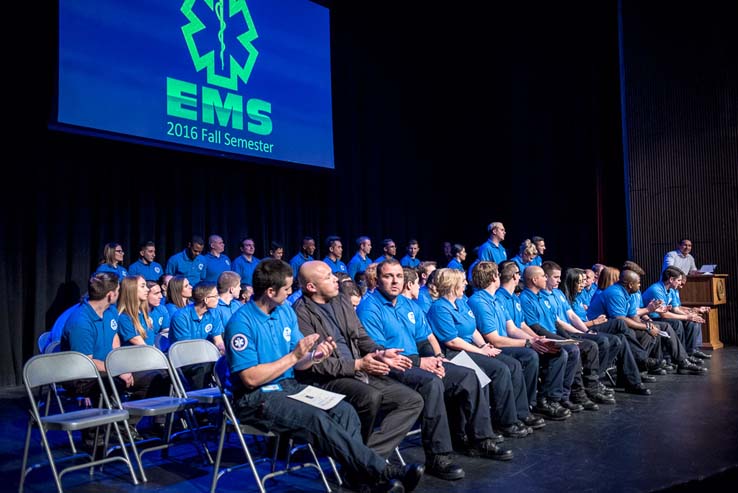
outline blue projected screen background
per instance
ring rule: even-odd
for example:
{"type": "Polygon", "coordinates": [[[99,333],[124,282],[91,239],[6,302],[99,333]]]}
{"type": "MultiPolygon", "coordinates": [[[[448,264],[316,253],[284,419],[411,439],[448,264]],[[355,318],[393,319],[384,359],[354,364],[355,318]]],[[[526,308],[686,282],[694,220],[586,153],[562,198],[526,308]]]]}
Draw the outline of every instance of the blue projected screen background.
{"type": "Polygon", "coordinates": [[[305,0],[59,0],[59,45],[57,122],[63,128],[93,131],[112,137],[135,137],[137,141],[202,150],[232,157],[251,157],[334,169],[329,14],[327,7],[305,0]]]}

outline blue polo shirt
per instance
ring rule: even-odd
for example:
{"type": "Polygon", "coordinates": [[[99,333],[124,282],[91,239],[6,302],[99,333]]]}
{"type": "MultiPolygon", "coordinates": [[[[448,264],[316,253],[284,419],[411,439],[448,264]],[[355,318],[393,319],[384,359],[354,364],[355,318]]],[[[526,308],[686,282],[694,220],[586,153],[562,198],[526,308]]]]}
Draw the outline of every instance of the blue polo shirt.
{"type": "Polygon", "coordinates": [[[206,273],[205,280],[213,282],[217,282],[219,275],[226,270],[231,270],[231,262],[229,258],[222,254],[218,257],[209,252],[202,257],[205,259],[206,273]]]}
{"type": "Polygon", "coordinates": [[[366,258],[362,258],[358,251],[350,261],[348,265],[348,273],[354,281],[358,272],[365,272],[368,266],[372,263],[370,258],[367,256],[366,258]]]}
{"type": "MultiPolygon", "coordinates": [[[[119,335],[122,344],[128,344],[130,340],[136,336],[140,335],[136,329],[131,318],[128,314],[123,313],[119,315],[119,335]]],[[[147,345],[154,345],[154,342],[156,334],[152,323],[152,328],[148,328],[143,313],[139,313],[138,315],[139,321],[146,332],[146,335],[142,337],[147,345]]]]}
{"type": "MultiPolygon", "coordinates": [[[[298,325],[297,317],[291,307],[283,305],[276,307],[270,314],[266,314],[259,309],[254,301],[249,301],[238,310],[230,319],[225,329],[224,338],[226,349],[226,356],[229,363],[231,374],[235,376],[240,371],[262,364],[271,363],[278,360],[294,350],[298,343],[303,337],[298,325]]],[[[266,384],[272,384],[284,379],[294,378],[294,368],[290,367],[283,373],[266,384]]]]}
{"type": "Polygon", "coordinates": [[[670,303],[669,304],[673,307],[678,307],[682,305],[681,301],[680,296],[679,290],[675,289],[671,289],[669,292],[671,295],[670,303]]]}
{"type": "Polygon", "coordinates": [[[496,301],[503,307],[507,318],[512,320],[516,327],[520,327],[525,320],[519,296],[509,292],[505,288],[501,288],[496,291],[495,296],[496,301]]]}
{"type": "Polygon", "coordinates": [[[172,344],[177,341],[183,340],[202,339],[208,339],[223,333],[223,328],[219,314],[213,310],[206,311],[201,318],[197,315],[194,305],[191,304],[179,310],[172,316],[170,326],[169,339],[172,344]]]}
{"type": "Polygon", "coordinates": [[[167,263],[166,270],[166,274],[173,275],[183,275],[189,280],[191,285],[194,286],[200,281],[205,279],[206,273],[206,266],[204,256],[198,255],[191,261],[187,255],[187,249],[183,251],[170,257],[167,263]]]}
{"type": "Polygon", "coordinates": [[[626,289],[621,283],[615,283],[602,291],[598,291],[593,297],[587,312],[588,317],[591,321],[603,314],[612,319],[619,317],[631,317],[630,309],[631,296],[626,289]]]}
{"type": "Polygon", "coordinates": [[[534,263],[535,259],[539,258],[540,257],[535,257],[534,259],[527,263],[522,262],[522,257],[519,255],[517,255],[510,260],[514,261],[516,263],[520,271],[521,275],[522,278],[526,267],[531,266],[535,266],[536,264],[534,263]]]}
{"type": "Polygon", "coordinates": [[[434,300],[430,294],[428,287],[424,285],[419,290],[417,303],[421,308],[426,315],[434,300]]]}
{"type": "MultiPolygon", "coordinates": [[[[670,304],[672,300],[671,290],[668,290],[662,281],[658,281],[650,286],[642,295],[642,300],[643,306],[647,306],[654,299],[663,301],[664,306],[670,304]]],[[[661,318],[659,314],[655,312],[652,312],[648,315],[653,319],[661,318]]]]}
{"type": "Polygon", "coordinates": [[[150,312],[150,316],[152,319],[156,334],[164,329],[169,329],[170,325],[170,321],[171,317],[165,305],[160,305],[153,308],[150,312]]]}
{"type": "Polygon", "coordinates": [[[583,288],[581,292],[577,294],[577,299],[581,300],[581,303],[588,306],[596,292],[598,291],[597,285],[593,283],[589,288],[583,288]]]}
{"type": "Polygon", "coordinates": [[[305,263],[309,261],[313,261],[315,259],[311,256],[306,257],[301,253],[296,254],[290,261],[290,265],[293,270],[293,277],[297,280],[298,273],[301,266],[305,263]]]}
{"type": "Polygon", "coordinates": [[[252,256],[252,260],[248,260],[242,255],[241,255],[232,261],[232,270],[238,273],[241,277],[241,282],[248,285],[252,285],[253,273],[260,260],[252,256]]]}
{"type": "Polygon", "coordinates": [[[540,254],[539,254],[531,261],[531,265],[538,266],[540,267],[542,264],[542,258],[540,254]]]}
{"type": "Polygon", "coordinates": [[[333,261],[328,255],[322,260],[327,264],[328,264],[331,269],[333,273],[339,272],[348,273],[347,266],[339,259],[333,261]]]}
{"type": "Polygon", "coordinates": [[[459,270],[462,272],[466,272],[463,266],[456,258],[452,258],[450,262],[448,263],[447,268],[449,268],[459,270]]]}
{"type": "Polygon", "coordinates": [[[553,308],[549,300],[549,296],[543,289],[537,294],[526,287],[520,295],[520,301],[523,311],[525,322],[530,326],[537,323],[550,332],[556,333],[556,316],[553,308]]]}
{"type": "Polygon", "coordinates": [[[230,304],[226,304],[223,300],[219,298],[217,307],[215,309],[221,320],[223,327],[225,327],[232,316],[239,309],[243,306],[243,303],[235,299],[231,300],[230,304]]]}
{"type": "Polygon", "coordinates": [[[400,262],[403,267],[407,267],[416,268],[419,266],[421,261],[417,258],[413,258],[408,255],[410,254],[406,254],[400,261],[400,262]]]}
{"type": "Polygon", "coordinates": [[[551,304],[555,307],[556,316],[561,320],[568,323],[571,323],[567,311],[571,309],[571,305],[563,292],[560,289],[556,288],[551,291],[550,296],[550,300],[551,304]]]}
{"type": "Polygon", "coordinates": [[[149,264],[145,264],[141,258],[134,263],[130,265],[128,271],[129,275],[139,275],[148,281],[158,281],[164,273],[162,266],[156,262],[152,262],[149,264]]]}
{"type": "Polygon", "coordinates": [[[642,294],[640,290],[635,293],[631,294],[628,303],[628,316],[633,317],[637,316],[637,310],[643,307],[642,300],[642,294]]]}
{"type": "Polygon", "coordinates": [[[491,239],[489,239],[479,247],[478,258],[483,261],[492,261],[498,264],[507,259],[507,254],[505,249],[502,244],[496,245],[493,243],[491,239]]]}
{"type": "Polygon", "coordinates": [[[425,317],[420,318],[415,303],[403,296],[398,296],[394,305],[377,290],[372,294],[365,297],[357,308],[357,314],[368,335],[379,345],[386,348],[402,348],[404,356],[418,355],[416,341],[422,340],[424,334],[426,340],[429,333],[429,328],[425,317]]]}
{"type": "Polygon", "coordinates": [[[121,282],[123,278],[127,276],[128,274],[127,270],[121,265],[116,266],[118,267],[113,267],[105,263],[99,265],[93,275],[103,272],[108,272],[117,274],[119,278],[119,282],[121,282]]]}
{"type": "Polygon", "coordinates": [[[99,317],[88,301],[84,301],[71,312],[62,332],[62,336],[60,346],[62,351],[67,350],[77,351],[86,355],[92,355],[93,359],[103,361],[111,350],[114,338],[118,331],[118,315],[116,307],[112,305],[105,310],[102,317],[99,317]]]}
{"type": "Polygon", "coordinates": [[[468,303],[476,319],[478,329],[482,335],[488,334],[496,331],[498,335],[507,337],[506,322],[511,319],[506,315],[504,306],[496,301],[496,297],[485,290],[478,290],[469,299],[468,303]]]}
{"type": "Polygon", "coordinates": [[[441,343],[445,343],[457,337],[459,337],[465,341],[474,344],[473,335],[476,328],[476,320],[470,307],[463,298],[455,301],[456,306],[444,298],[439,298],[431,307],[427,316],[433,332],[441,343]]]}

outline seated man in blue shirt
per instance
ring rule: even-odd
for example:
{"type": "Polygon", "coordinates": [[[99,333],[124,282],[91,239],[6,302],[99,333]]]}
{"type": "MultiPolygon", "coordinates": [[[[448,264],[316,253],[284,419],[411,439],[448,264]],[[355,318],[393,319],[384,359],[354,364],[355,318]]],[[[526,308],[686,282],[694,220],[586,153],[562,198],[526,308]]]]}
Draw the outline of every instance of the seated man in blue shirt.
{"type": "Polygon", "coordinates": [[[662,273],[661,280],[651,285],[643,294],[643,303],[647,306],[652,299],[658,300],[668,308],[664,313],[653,312],[649,314],[652,319],[660,319],[670,324],[676,333],[687,351],[688,355],[708,360],[711,356],[699,350],[702,340],[702,324],[704,320],[700,315],[684,310],[678,303],[675,307],[673,301],[678,295],[677,289],[681,284],[681,279],[684,273],[675,267],[669,266],[662,273]]]}
{"type": "Polygon", "coordinates": [[[156,249],[154,241],[147,241],[140,245],[139,256],[141,257],[128,268],[128,275],[142,275],[146,281],[158,281],[164,273],[164,270],[160,264],[154,261],[156,254],[156,249]]]}
{"type": "Polygon", "coordinates": [[[421,260],[416,256],[419,252],[419,244],[418,240],[414,239],[409,239],[406,249],[407,253],[401,260],[401,265],[404,267],[408,267],[415,268],[419,267],[421,260]]]}
{"type": "Polygon", "coordinates": [[[320,334],[302,335],[295,312],[284,304],[293,284],[291,266],[281,260],[268,258],[261,261],[253,273],[254,296],[229,321],[226,327],[227,355],[236,413],[242,422],[267,431],[285,433],[310,443],[342,465],[347,480],[367,485],[378,484],[382,490],[396,493],[414,490],[424,473],[423,465],[412,464],[404,467],[391,464],[363,443],[359,418],[354,409],[348,402],[342,401],[327,411],[288,397],[306,388],[295,379],[295,370],[307,370],[315,363],[321,361],[337,348],[333,339],[320,340],[320,334]]]}
{"type": "Polygon", "coordinates": [[[513,457],[512,451],[501,448],[494,443],[502,439],[493,432],[487,391],[481,387],[473,370],[452,364],[445,359],[438,341],[433,335],[427,320],[418,305],[402,295],[404,288],[404,270],[398,260],[390,259],[380,263],[377,269],[378,279],[377,289],[361,301],[357,310],[358,315],[368,334],[379,344],[385,347],[401,348],[404,355],[412,361],[412,368],[402,372],[391,372],[391,376],[420,393],[425,401],[421,421],[422,443],[431,472],[445,479],[458,479],[463,476],[463,470],[458,474],[445,474],[456,472],[458,466],[449,466],[453,449],[457,449],[466,455],[507,461],[513,457]],[[458,421],[450,423],[446,406],[453,406],[453,416],[460,416],[458,421]]]}
{"type": "Polygon", "coordinates": [[[347,266],[341,260],[343,252],[343,245],[340,237],[335,235],[326,238],[325,243],[328,253],[323,261],[329,266],[334,273],[339,272],[348,274],[347,266]]]}
{"type": "Polygon", "coordinates": [[[192,286],[205,279],[207,272],[205,258],[201,255],[204,248],[204,241],[202,237],[198,235],[193,235],[186,248],[181,252],[170,257],[167,262],[166,269],[166,274],[173,275],[182,275],[186,277],[192,286]]]}

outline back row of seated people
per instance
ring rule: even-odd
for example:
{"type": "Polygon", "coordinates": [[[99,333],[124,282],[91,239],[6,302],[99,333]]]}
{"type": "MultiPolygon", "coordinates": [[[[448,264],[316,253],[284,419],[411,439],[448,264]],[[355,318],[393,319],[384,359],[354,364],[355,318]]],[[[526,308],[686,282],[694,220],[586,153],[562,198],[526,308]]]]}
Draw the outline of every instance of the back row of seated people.
{"type": "MultiPolygon", "coordinates": [[[[112,272],[98,272],[90,278],[87,298],[73,309],[62,331],[62,350],[78,350],[90,356],[102,372],[106,353],[122,344],[153,344],[158,331],[169,329],[169,342],[199,338],[211,340],[228,359],[237,411],[242,422],[305,439],[341,463],[348,482],[379,485],[389,491],[413,490],[425,471],[446,480],[462,479],[465,473],[453,458],[455,453],[496,460],[511,460],[515,452],[501,445],[506,438],[525,438],[551,421],[569,420],[574,413],[616,403],[605,372],[616,369],[616,385],[635,395],[650,395],[645,384],[666,373],[703,374],[708,355],[699,351],[701,311],[682,307],[677,294],[687,277],[671,266],[641,297],[639,280],[645,273],[632,261],[619,270],[603,266],[593,270],[570,268],[564,272],[556,262],[546,261],[539,266],[513,260],[483,260],[484,251],[497,252],[493,239],[505,236],[500,224],[491,228],[491,246],[479,248],[479,260],[471,271],[471,292],[465,271],[450,267],[437,269],[432,261],[406,267],[391,254],[395,242],[387,241],[381,258],[364,266],[366,289],[363,293],[350,274],[328,261],[313,260],[314,240],[306,239],[297,272],[300,295],[290,299],[296,267],[274,257],[258,261],[249,275],[253,294],[245,304],[239,301],[243,277],[236,269],[222,271],[215,280],[190,280],[185,273],[174,274],[168,281],[166,309],[161,308],[163,286],[138,274],[121,277],[112,272]],[[385,461],[419,420],[426,465],[412,464],[402,469],[385,461]],[[311,385],[342,393],[347,398],[327,412],[287,397],[311,385]],[[490,382],[482,383],[471,367],[479,368],[490,382]]],[[[188,375],[195,386],[206,385],[207,369],[197,367],[188,375]]],[[[192,244],[171,263],[185,266],[192,244]]],[[[138,383],[137,375],[123,377],[120,384],[130,388],[138,383]]],[[[340,261],[340,250],[334,238],[331,253],[340,261]]],[[[241,249],[253,251],[253,241],[241,249]]]]}

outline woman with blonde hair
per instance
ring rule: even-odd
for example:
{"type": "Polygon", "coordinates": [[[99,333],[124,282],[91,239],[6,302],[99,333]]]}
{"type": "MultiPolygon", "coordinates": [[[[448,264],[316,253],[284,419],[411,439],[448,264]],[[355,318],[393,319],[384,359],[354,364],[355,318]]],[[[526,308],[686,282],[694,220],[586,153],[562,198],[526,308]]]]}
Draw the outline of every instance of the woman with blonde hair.
{"type": "Polygon", "coordinates": [[[119,333],[121,340],[125,343],[136,345],[153,345],[156,333],[153,328],[153,321],[149,314],[149,307],[148,300],[149,288],[145,279],[140,276],[126,276],[121,282],[119,298],[117,304],[119,316],[119,333]]]}
{"type": "Polygon", "coordinates": [[[512,357],[502,354],[501,350],[486,342],[477,327],[477,322],[466,300],[464,293],[467,284],[465,272],[448,268],[435,270],[434,285],[439,297],[430,307],[427,318],[436,337],[445,349],[446,356],[449,360],[464,352],[490,379],[490,401],[494,403],[492,407],[492,419],[496,429],[505,436],[521,438],[530,434],[534,430],[524,423],[531,415],[521,364],[512,357]]]}

